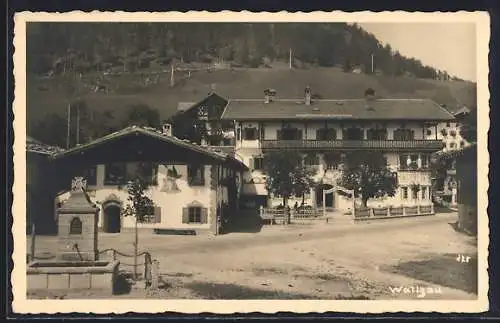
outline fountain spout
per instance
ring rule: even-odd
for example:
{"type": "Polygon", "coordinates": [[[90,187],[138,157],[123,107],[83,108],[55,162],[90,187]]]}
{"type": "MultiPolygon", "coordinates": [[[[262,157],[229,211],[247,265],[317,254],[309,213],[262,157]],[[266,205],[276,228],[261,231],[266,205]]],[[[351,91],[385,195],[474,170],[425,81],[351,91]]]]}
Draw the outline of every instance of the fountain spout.
{"type": "Polygon", "coordinates": [[[80,259],[80,261],[83,261],[83,258],[80,252],[78,245],[78,243],[74,243],[73,246],[73,248],[72,249],[77,251],[78,255],[80,259]]]}

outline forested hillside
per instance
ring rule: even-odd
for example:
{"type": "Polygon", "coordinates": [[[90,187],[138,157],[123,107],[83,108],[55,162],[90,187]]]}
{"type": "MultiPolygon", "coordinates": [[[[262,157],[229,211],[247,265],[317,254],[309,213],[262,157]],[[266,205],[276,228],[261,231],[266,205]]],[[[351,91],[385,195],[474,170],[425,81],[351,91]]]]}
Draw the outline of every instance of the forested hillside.
{"type": "Polygon", "coordinates": [[[439,72],[416,59],[404,57],[387,45],[383,46],[375,37],[356,25],[350,25],[343,23],[256,23],[252,24],[236,23],[30,23],[27,30],[28,72],[45,73],[50,71],[62,73],[74,70],[85,72],[96,70],[103,70],[121,65],[125,71],[148,67],[153,60],[166,65],[175,59],[185,62],[210,62],[216,60],[230,61],[252,67],[268,64],[275,59],[289,60],[291,50],[294,61],[326,67],[338,65],[346,69],[357,67],[368,73],[372,72],[372,53],[374,58],[374,71],[378,70],[386,75],[401,75],[408,73],[420,78],[436,78],[439,72]]]}
{"type": "Polygon", "coordinates": [[[453,110],[464,105],[474,108],[476,100],[476,89],[474,83],[449,78],[446,72],[433,69],[414,59],[403,57],[388,45],[382,46],[377,39],[357,26],[342,23],[328,24],[230,24],[215,23],[205,24],[181,23],[177,24],[153,23],[30,23],[27,29],[27,133],[40,141],[63,147],[67,145],[67,113],[70,106],[70,146],[96,138],[130,124],[144,124],[155,126],[176,112],[178,102],[194,102],[202,99],[212,90],[227,98],[260,98],[265,88],[276,88],[278,97],[293,98],[302,96],[304,87],[309,84],[315,97],[345,99],[361,97],[367,87],[372,87],[381,97],[406,97],[429,98],[453,110]]]}

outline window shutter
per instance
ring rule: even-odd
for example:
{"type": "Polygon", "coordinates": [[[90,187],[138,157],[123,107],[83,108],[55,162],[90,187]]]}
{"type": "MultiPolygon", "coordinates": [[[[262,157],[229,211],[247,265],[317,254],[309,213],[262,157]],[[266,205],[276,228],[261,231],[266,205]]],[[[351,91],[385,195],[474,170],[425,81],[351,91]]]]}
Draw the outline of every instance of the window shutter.
{"type": "Polygon", "coordinates": [[[161,207],[154,207],[154,213],[155,219],[155,223],[161,223],[161,207]]]}
{"type": "Polygon", "coordinates": [[[189,223],[189,209],[187,208],[183,208],[182,217],[182,223],[189,223]]]}
{"type": "Polygon", "coordinates": [[[260,128],[260,136],[261,138],[259,139],[264,140],[265,138],[265,129],[263,125],[261,125],[260,128]]]}
{"type": "Polygon", "coordinates": [[[207,219],[208,221],[207,217],[208,217],[207,215],[208,211],[207,213],[207,208],[201,208],[201,214],[200,219],[201,217],[201,223],[204,224],[208,222],[207,219]]]}

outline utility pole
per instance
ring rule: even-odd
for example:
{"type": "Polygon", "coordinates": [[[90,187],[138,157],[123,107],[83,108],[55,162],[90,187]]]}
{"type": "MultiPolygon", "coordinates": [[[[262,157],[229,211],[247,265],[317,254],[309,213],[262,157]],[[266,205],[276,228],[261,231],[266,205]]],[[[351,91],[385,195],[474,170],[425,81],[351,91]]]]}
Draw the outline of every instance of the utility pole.
{"type": "Polygon", "coordinates": [[[371,69],[373,75],[374,72],[374,55],[372,52],[371,57],[371,69]]]}
{"type": "Polygon", "coordinates": [[[174,76],[174,66],[172,63],[171,67],[171,71],[170,86],[173,87],[174,87],[175,83],[174,76]]]}
{"type": "Polygon", "coordinates": [[[66,148],[69,149],[70,147],[70,131],[71,113],[71,103],[68,103],[67,110],[67,133],[66,148]]]}
{"type": "Polygon", "coordinates": [[[79,106],[77,106],[76,113],[76,145],[79,145],[80,129],[80,112],[79,106]]]}

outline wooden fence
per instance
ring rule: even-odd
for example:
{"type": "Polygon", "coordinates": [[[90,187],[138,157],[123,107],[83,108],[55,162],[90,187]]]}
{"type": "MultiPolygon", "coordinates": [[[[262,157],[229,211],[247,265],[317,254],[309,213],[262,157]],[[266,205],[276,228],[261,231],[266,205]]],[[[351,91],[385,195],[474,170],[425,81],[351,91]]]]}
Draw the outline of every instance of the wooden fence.
{"type": "MultiPolygon", "coordinates": [[[[418,205],[416,206],[393,206],[377,208],[356,208],[354,214],[354,220],[382,219],[412,216],[429,215],[434,214],[434,205],[428,205],[422,206],[418,205]]],[[[327,223],[330,216],[325,216],[322,208],[301,209],[297,210],[293,209],[289,209],[289,221],[287,221],[287,210],[285,209],[262,208],[260,211],[260,216],[262,219],[270,224],[287,224],[294,221],[311,220],[326,220],[327,223]]],[[[327,208],[326,212],[332,212],[334,208],[327,208]]]]}
{"type": "MultiPolygon", "coordinates": [[[[287,209],[282,209],[264,208],[260,210],[260,217],[265,221],[272,225],[273,224],[287,224],[289,221],[287,221],[287,209]]],[[[289,217],[290,222],[296,220],[317,220],[324,219],[322,210],[316,209],[310,208],[312,209],[298,209],[300,210],[290,209],[289,217]]]]}
{"type": "Polygon", "coordinates": [[[403,206],[393,207],[395,206],[376,208],[356,208],[354,214],[354,219],[357,220],[380,219],[411,216],[428,215],[434,214],[434,204],[421,206],[420,205],[412,206],[403,206]]]}

